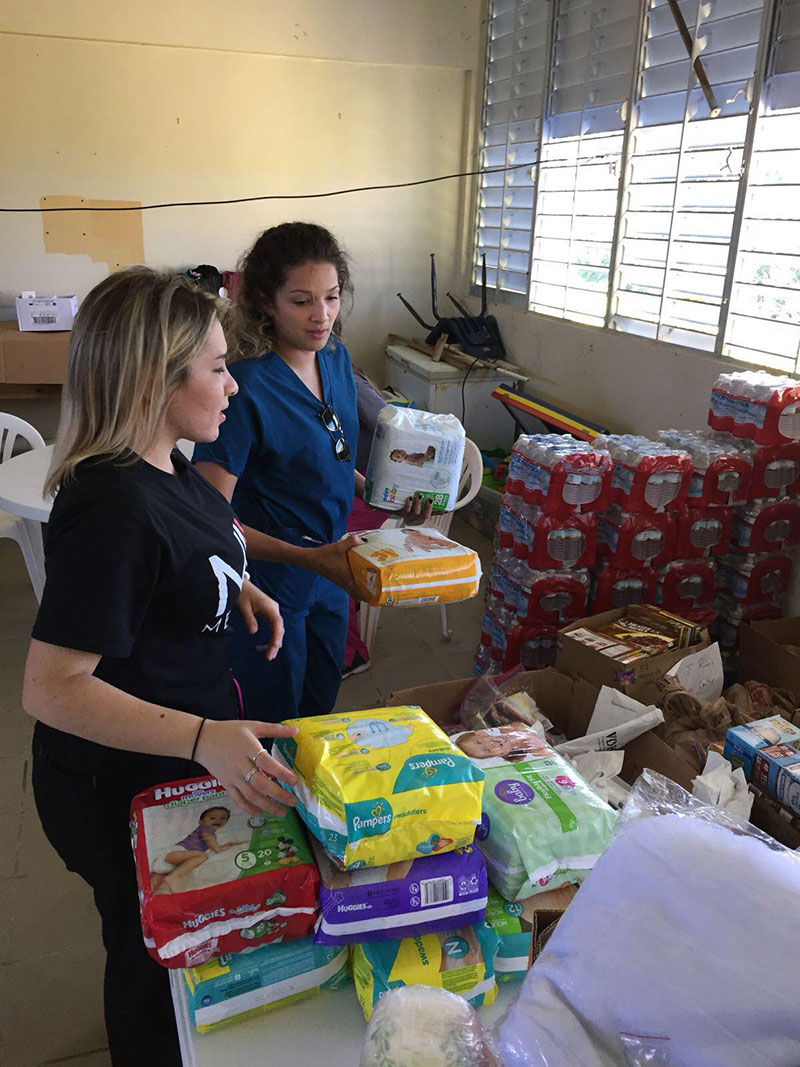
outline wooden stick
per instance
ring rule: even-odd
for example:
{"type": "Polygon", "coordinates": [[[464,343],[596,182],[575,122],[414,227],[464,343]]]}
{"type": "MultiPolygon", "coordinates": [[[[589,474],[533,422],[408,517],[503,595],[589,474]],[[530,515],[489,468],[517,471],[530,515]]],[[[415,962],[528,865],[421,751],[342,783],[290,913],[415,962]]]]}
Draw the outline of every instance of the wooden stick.
{"type": "MultiPolygon", "coordinates": [[[[711,112],[711,117],[716,117],[720,111],[713,89],[710,83],[701,60],[698,55],[693,62],[693,67],[711,112]]],[[[694,42],[684,19],[677,0],[667,0],[668,5],[690,59],[694,46],[694,42]]]]}

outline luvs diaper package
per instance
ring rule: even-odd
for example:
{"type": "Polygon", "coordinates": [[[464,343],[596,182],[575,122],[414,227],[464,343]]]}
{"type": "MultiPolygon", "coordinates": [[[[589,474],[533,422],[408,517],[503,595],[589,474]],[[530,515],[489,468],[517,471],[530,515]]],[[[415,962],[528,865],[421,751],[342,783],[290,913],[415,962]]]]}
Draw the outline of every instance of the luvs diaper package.
{"type": "Polygon", "coordinates": [[[373,606],[412,605],[444,603],[463,601],[478,594],[481,575],[480,560],[476,552],[453,541],[436,528],[423,526],[404,526],[396,528],[370,531],[359,534],[365,542],[348,551],[348,561],[361,599],[373,606]]]}
{"type": "Polygon", "coordinates": [[[386,942],[354,945],[352,951],[353,975],[357,994],[366,1018],[370,1017],[377,1001],[387,990],[403,986],[422,985],[440,988],[463,997],[475,1006],[493,1003],[497,990],[493,963],[498,941],[497,936],[484,921],[473,926],[386,942]]]}
{"type": "Polygon", "coordinates": [[[513,725],[455,734],[454,742],[485,771],[483,818],[475,838],[486,859],[490,881],[506,899],[515,902],[566,882],[580,884],[609,842],[617,817],[613,809],[596,795],[565,759],[552,750],[531,727],[513,725]]]}
{"type": "Polygon", "coordinates": [[[265,945],[233,954],[227,954],[199,966],[183,971],[189,1014],[198,1032],[207,1032],[230,1022],[249,1017],[323,990],[340,988],[349,981],[347,949],[315,945],[309,937],[290,942],[265,945]]]}
{"type": "Polygon", "coordinates": [[[367,504],[389,510],[400,510],[409,496],[421,493],[424,504],[431,500],[435,511],[452,511],[457,501],[465,446],[465,431],[455,415],[435,413],[386,405],[379,413],[367,468],[364,498],[367,504]]]}
{"type": "Polygon", "coordinates": [[[233,804],[215,778],[183,780],[151,788],[134,797],[131,807],[131,829],[144,937],[148,952],[166,967],[193,967],[223,952],[235,952],[267,942],[305,937],[312,933],[317,909],[318,875],[297,816],[289,808],[281,819],[268,813],[249,816],[233,804]]]}
{"type": "Polygon", "coordinates": [[[577,891],[574,886],[566,886],[541,893],[522,901],[507,901],[490,885],[486,915],[486,922],[498,936],[499,942],[494,961],[497,982],[501,983],[524,977],[547,935],[551,931],[577,891]]]}
{"type": "Polygon", "coordinates": [[[315,942],[325,944],[344,944],[366,941],[382,941],[451,928],[455,923],[468,924],[483,919],[487,903],[487,885],[486,866],[481,852],[472,846],[379,867],[342,871],[336,867],[318,843],[314,840],[312,847],[320,869],[320,915],[314,937],[315,942]]]}
{"type": "Polygon", "coordinates": [[[298,780],[292,790],[297,798],[297,811],[310,831],[345,869],[380,866],[470,846],[480,817],[484,772],[461,752],[434,722],[418,707],[403,706],[290,720],[299,731],[295,736],[275,739],[272,754],[294,770],[298,780]]]}

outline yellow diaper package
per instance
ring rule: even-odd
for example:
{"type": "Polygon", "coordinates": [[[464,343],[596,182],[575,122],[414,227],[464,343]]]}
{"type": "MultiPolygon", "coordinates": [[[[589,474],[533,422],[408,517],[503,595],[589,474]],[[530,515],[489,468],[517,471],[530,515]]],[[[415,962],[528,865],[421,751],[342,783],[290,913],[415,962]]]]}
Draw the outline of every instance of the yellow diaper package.
{"type": "Polygon", "coordinates": [[[348,870],[398,863],[471,845],[480,820],[484,774],[419,707],[403,706],[295,719],[287,723],[299,729],[295,736],[274,739],[273,756],[294,770],[298,781],[292,789],[297,799],[296,811],[307,827],[341,866],[348,870]]]}
{"type": "Polygon", "coordinates": [[[365,543],[348,550],[348,561],[361,599],[373,606],[412,605],[458,602],[477,595],[481,576],[480,560],[476,552],[451,540],[436,528],[424,526],[403,526],[360,533],[365,543]]]}
{"type": "Polygon", "coordinates": [[[475,1006],[491,1004],[498,994],[493,961],[500,939],[484,921],[473,926],[386,942],[357,944],[352,946],[352,966],[357,995],[367,1020],[381,996],[390,989],[406,986],[421,985],[444,989],[461,996],[475,1006]]]}

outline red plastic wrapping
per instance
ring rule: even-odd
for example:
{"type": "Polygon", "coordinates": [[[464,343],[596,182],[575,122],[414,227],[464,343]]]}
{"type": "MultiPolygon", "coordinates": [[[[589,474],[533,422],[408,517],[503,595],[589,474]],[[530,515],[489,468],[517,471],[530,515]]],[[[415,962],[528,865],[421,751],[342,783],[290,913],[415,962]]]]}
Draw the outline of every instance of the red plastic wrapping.
{"type": "Polygon", "coordinates": [[[556,657],[558,628],[554,625],[540,622],[518,624],[509,635],[503,665],[503,670],[509,670],[519,664],[526,670],[536,670],[553,665],[556,657]]]}
{"type": "Polygon", "coordinates": [[[735,601],[745,604],[761,603],[766,600],[772,600],[783,596],[789,588],[793,565],[791,558],[781,553],[750,554],[733,553],[717,559],[717,590],[725,590],[735,601]]]}
{"type": "Polygon", "coordinates": [[[744,457],[730,457],[715,461],[704,471],[695,470],[691,480],[687,503],[689,507],[704,507],[710,505],[725,505],[746,500],[751,496],[752,467],[744,457]]]}
{"type": "Polygon", "coordinates": [[[317,911],[319,876],[297,817],[290,808],[282,819],[271,815],[246,816],[231,800],[216,779],[209,776],[164,784],[139,793],[131,803],[131,832],[138,886],[143,934],[148,953],[165,968],[194,967],[221,953],[236,952],[274,941],[288,941],[312,934],[317,911]],[[202,831],[207,842],[209,811],[229,813],[212,827],[216,850],[194,840],[202,831]]]}
{"type": "Polygon", "coordinates": [[[624,608],[633,604],[654,603],[657,580],[656,572],[652,568],[634,569],[619,569],[605,561],[596,568],[593,578],[593,589],[590,607],[590,614],[600,614],[613,609],[624,608]]]}
{"type": "Polygon", "coordinates": [[[718,616],[712,631],[714,637],[719,643],[723,652],[732,653],[738,649],[739,628],[743,622],[749,623],[781,618],[783,613],[780,605],[772,601],[750,604],[743,604],[735,600],[727,593],[719,593],[716,605],[718,616]]]}
{"type": "Polygon", "coordinates": [[[800,381],[779,377],[765,372],[754,371],[722,374],[713,388],[708,420],[710,427],[767,445],[780,444],[800,438],[800,381]]]}
{"type": "Polygon", "coordinates": [[[800,499],[784,499],[776,501],[756,501],[734,508],[731,532],[731,546],[744,552],[772,552],[800,544],[800,499]]]}
{"type": "Polygon", "coordinates": [[[608,557],[613,566],[620,569],[629,570],[663,566],[675,557],[675,521],[670,512],[631,513],[622,509],[619,505],[611,504],[603,515],[598,517],[598,555],[608,557]]]}
{"type": "Polygon", "coordinates": [[[785,496],[800,496],[800,441],[776,445],[764,446],[753,450],[753,469],[750,488],[750,498],[777,498],[785,496]]]}
{"type": "Polygon", "coordinates": [[[594,564],[597,552],[597,521],[594,515],[575,512],[561,516],[541,514],[531,529],[531,546],[528,558],[529,565],[535,569],[554,569],[589,568],[594,564]]]}
{"type": "Polygon", "coordinates": [[[674,511],[676,524],[675,557],[683,559],[701,558],[710,555],[721,555],[729,551],[730,546],[732,519],[732,510],[727,507],[710,506],[701,508],[685,506],[674,511]]]}
{"type": "Polygon", "coordinates": [[[657,572],[656,603],[668,611],[689,618],[688,612],[698,608],[704,608],[712,604],[715,594],[715,564],[710,559],[700,560],[677,560],[668,564],[657,572]]]}
{"type": "Polygon", "coordinates": [[[537,505],[547,514],[568,514],[577,509],[586,512],[602,511],[608,503],[612,472],[611,457],[605,452],[597,451],[585,443],[566,435],[522,435],[514,446],[506,486],[507,492],[521,496],[527,489],[529,502],[537,505]]]}
{"type": "Polygon", "coordinates": [[[570,571],[530,571],[530,587],[523,592],[520,606],[527,609],[524,614],[520,611],[519,622],[544,622],[560,626],[568,622],[585,616],[589,589],[589,572],[584,570],[570,571]]]}

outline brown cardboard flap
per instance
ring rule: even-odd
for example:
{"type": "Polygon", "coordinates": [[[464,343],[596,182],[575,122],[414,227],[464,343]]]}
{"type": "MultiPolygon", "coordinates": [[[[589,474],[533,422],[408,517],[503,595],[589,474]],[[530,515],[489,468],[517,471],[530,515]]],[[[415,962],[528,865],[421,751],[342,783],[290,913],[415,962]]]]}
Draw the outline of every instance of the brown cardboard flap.
{"type": "Polygon", "coordinates": [[[69,331],[61,332],[31,333],[19,331],[16,322],[0,322],[0,369],[2,373],[1,381],[8,384],[63,384],[66,376],[69,342],[71,335],[69,331]]]}
{"type": "Polygon", "coordinates": [[[739,650],[740,654],[739,681],[755,680],[763,681],[770,685],[789,689],[800,702],[800,656],[789,651],[784,645],[800,646],[800,617],[795,617],[742,624],[739,630],[739,650]]]}

